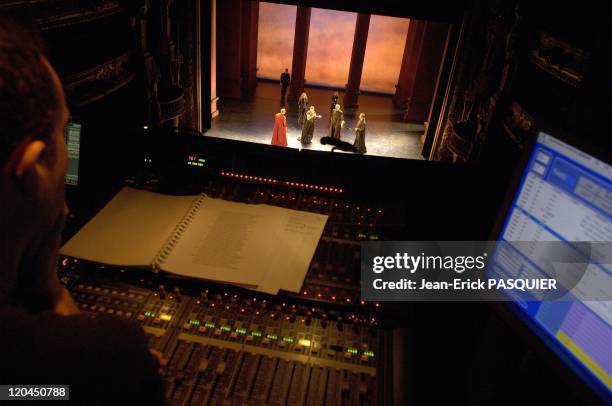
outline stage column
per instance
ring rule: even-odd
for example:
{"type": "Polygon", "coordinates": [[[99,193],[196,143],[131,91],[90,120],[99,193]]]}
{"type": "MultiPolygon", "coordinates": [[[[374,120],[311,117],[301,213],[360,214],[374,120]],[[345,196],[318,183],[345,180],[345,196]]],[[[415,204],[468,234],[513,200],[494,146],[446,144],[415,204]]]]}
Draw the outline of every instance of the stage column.
{"type": "Polygon", "coordinates": [[[305,74],[308,45],[311,11],[310,7],[297,6],[293,53],[291,73],[291,79],[288,100],[297,100],[304,89],[305,81],[305,74]]]}
{"type": "Polygon", "coordinates": [[[223,0],[216,3],[217,9],[217,23],[218,28],[217,37],[217,64],[218,74],[217,89],[219,96],[231,98],[241,98],[241,43],[242,13],[241,0],[223,0]]]}
{"type": "Polygon", "coordinates": [[[415,78],[411,94],[408,100],[407,108],[404,118],[407,122],[420,123],[425,122],[428,118],[434,94],[438,73],[440,69],[445,45],[448,34],[449,24],[430,22],[426,22],[425,25],[421,49],[416,70],[415,78]]]}
{"type": "Polygon", "coordinates": [[[247,92],[253,92],[257,84],[257,53],[258,31],[259,1],[243,1],[241,5],[242,9],[242,40],[241,44],[242,48],[241,66],[242,88],[247,92]]]}
{"type": "Polygon", "coordinates": [[[410,20],[404,50],[398,81],[393,99],[395,106],[406,109],[413,90],[416,78],[416,73],[422,46],[425,22],[420,20],[410,20]]]}
{"type": "Polygon", "coordinates": [[[217,53],[216,44],[217,40],[216,35],[217,28],[216,27],[216,17],[217,9],[216,0],[210,0],[210,77],[210,107],[211,119],[217,117],[219,113],[217,105],[218,98],[217,93],[217,57],[216,59],[217,53]]]}
{"type": "Polygon", "coordinates": [[[360,85],[366,48],[370,19],[370,14],[358,13],[355,30],[353,46],[349,71],[348,82],[346,86],[346,92],[344,96],[343,103],[345,108],[358,108],[358,97],[360,93],[360,85]]]}

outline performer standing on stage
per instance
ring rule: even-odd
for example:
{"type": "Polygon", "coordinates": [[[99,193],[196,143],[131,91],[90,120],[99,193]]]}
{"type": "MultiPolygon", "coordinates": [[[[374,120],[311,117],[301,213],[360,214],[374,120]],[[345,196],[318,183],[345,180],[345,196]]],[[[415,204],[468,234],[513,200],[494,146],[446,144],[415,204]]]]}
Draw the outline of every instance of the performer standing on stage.
{"type": "Polygon", "coordinates": [[[316,118],[322,118],[322,115],[317,115],[314,106],[310,106],[310,107],[306,114],[306,118],[303,126],[301,136],[298,140],[303,144],[310,144],[312,140],[314,132],[315,122],[316,118]]]}
{"type": "Polygon", "coordinates": [[[304,91],[298,100],[298,126],[301,127],[303,126],[306,119],[306,115],[308,111],[309,102],[308,99],[307,95],[304,91]]]}
{"type": "Polygon", "coordinates": [[[282,146],[288,146],[286,133],[287,131],[286,115],[286,111],[283,107],[278,114],[276,112],[275,117],[274,126],[272,139],[271,141],[271,145],[282,146]]]}
{"type": "Polygon", "coordinates": [[[341,137],[341,130],[344,126],[345,122],[343,116],[343,112],[340,108],[342,107],[338,104],[336,104],[331,117],[330,137],[340,139],[341,137]]]}
{"type": "Polygon", "coordinates": [[[338,104],[339,96],[338,92],[336,90],[331,97],[330,114],[330,126],[331,124],[332,116],[336,105],[338,104]]]}
{"type": "Polygon", "coordinates": [[[285,102],[286,93],[288,88],[290,84],[290,75],[288,69],[286,68],[284,72],[281,74],[280,78],[281,98],[281,102],[285,102]]]}
{"type": "Polygon", "coordinates": [[[365,113],[361,113],[359,116],[359,120],[355,129],[355,135],[356,133],[355,139],[353,145],[357,150],[358,153],[366,153],[367,151],[365,143],[365,130],[366,126],[365,113]]]}

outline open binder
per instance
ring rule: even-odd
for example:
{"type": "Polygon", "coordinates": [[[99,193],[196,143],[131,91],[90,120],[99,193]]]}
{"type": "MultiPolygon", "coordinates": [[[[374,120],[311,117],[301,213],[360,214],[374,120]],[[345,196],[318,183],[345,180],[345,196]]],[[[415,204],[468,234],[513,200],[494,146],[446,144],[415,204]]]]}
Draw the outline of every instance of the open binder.
{"type": "Polygon", "coordinates": [[[163,271],[182,276],[198,278],[239,285],[250,289],[276,294],[280,289],[296,292],[300,289],[326,222],[328,216],[261,204],[245,204],[210,198],[204,195],[186,196],[171,196],[125,187],[87,224],[61,249],[61,254],[104,264],[125,267],[146,267],[156,272],[163,271]]]}

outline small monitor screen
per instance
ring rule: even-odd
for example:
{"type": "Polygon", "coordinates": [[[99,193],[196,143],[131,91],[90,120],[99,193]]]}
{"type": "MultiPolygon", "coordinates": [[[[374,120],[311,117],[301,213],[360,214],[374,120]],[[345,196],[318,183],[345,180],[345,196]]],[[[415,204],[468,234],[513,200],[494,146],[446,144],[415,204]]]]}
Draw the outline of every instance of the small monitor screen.
{"type": "MultiPolygon", "coordinates": [[[[570,249],[577,249],[578,242],[612,242],[612,190],[611,186],[612,166],[597,159],[545,133],[540,133],[532,151],[498,239],[510,243],[520,241],[559,241],[570,249]]],[[[593,387],[609,395],[612,388],[612,302],[607,300],[592,300],[582,297],[579,290],[570,294],[571,300],[555,301],[538,301],[533,298],[516,296],[512,298],[520,314],[531,328],[579,375],[593,387]]],[[[610,289],[612,282],[612,266],[607,262],[588,265],[595,266],[581,281],[589,290],[610,289]]],[[[517,269],[533,268],[537,262],[530,254],[516,251],[523,261],[533,266],[527,267],[517,265],[517,269]]]]}
{"type": "Polygon", "coordinates": [[[65,179],[65,183],[68,185],[78,185],[79,177],[79,161],[80,151],[81,129],[82,129],[81,124],[75,122],[71,120],[66,126],[65,131],[65,141],[67,146],[68,154],[67,171],[65,179]]]}

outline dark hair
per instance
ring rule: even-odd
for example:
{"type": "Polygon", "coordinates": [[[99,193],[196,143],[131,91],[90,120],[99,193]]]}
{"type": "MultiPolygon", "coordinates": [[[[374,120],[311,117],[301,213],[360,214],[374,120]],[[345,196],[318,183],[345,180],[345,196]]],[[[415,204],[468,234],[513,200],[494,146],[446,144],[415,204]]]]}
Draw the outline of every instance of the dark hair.
{"type": "Polygon", "coordinates": [[[59,97],[53,83],[49,69],[43,62],[44,52],[40,37],[24,26],[4,17],[0,17],[0,168],[5,164],[7,158],[18,143],[27,137],[46,138],[52,133],[56,118],[56,114],[59,109],[59,97]]]}

